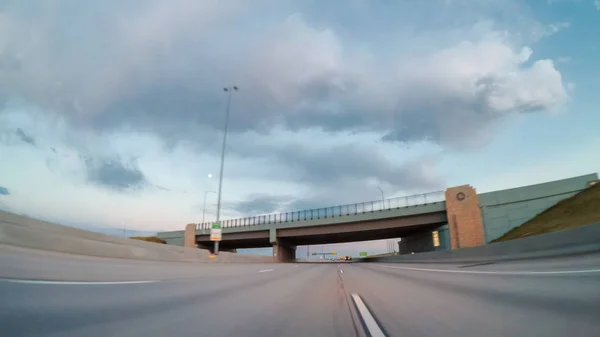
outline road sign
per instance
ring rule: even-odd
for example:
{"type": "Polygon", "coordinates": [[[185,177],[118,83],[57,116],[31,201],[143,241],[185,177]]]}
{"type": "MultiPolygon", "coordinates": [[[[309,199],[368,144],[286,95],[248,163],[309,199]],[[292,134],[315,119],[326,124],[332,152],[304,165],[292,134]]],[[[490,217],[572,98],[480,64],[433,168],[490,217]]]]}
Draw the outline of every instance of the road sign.
{"type": "Polygon", "coordinates": [[[333,250],[332,255],[336,255],[337,254],[335,250],[334,252],[333,250]]]}
{"type": "Polygon", "coordinates": [[[211,225],[210,239],[212,241],[221,241],[222,239],[222,230],[221,223],[220,222],[216,222],[211,225]]]}
{"type": "Polygon", "coordinates": [[[434,247],[438,247],[440,246],[439,235],[438,231],[433,231],[432,233],[433,243],[434,247]]]}
{"type": "Polygon", "coordinates": [[[366,257],[368,255],[367,252],[360,252],[359,255],[361,257],[366,257]]]}

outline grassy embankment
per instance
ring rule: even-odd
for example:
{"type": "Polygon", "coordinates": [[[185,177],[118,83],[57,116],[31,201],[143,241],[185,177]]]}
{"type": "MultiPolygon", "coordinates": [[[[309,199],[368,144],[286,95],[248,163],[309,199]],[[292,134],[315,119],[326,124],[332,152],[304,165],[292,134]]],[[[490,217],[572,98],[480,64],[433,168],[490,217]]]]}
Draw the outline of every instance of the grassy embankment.
{"type": "Polygon", "coordinates": [[[136,237],[130,237],[130,239],[140,240],[145,241],[158,243],[165,244],[167,242],[155,236],[143,237],[140,236],[136,237]]]}
{"type": "Polygon", "coordinates": [[[594,223],[600,222],[600,183],[597,183],[572,197],[561,201],[542,212],[535,217],[518,227],[514,228],[492,242],[499,242],[543,234],[563,230],[575,228],[594,223]]]}

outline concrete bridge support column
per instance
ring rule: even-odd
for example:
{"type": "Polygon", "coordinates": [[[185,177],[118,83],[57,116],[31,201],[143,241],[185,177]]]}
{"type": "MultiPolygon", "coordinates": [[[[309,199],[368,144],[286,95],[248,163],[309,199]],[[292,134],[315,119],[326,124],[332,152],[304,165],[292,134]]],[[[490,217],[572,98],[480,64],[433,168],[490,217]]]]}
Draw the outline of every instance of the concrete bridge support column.
{"type": "Polygon", "coordinates": [[[478,196],[474,188],[468,184],[456,187],[448,188],[445,193],[449,231],[450,235],[451,249],[479,246],[485,244],[485,239],[483,223],[478,196]]]}
{"type": "Polygon", "coordinates": [[[270,235],[270,240],[273,245],[273,257],[275,262],[291,262],[295,261],[296,253],[296,246],[285,242],[285,241],[276,237],[276,230],[271,228],[270,235]]]}
{"type": "Polygon", "coordinates": [[[184,247],[188,247],[195,248],[196,246],[196,224],[191,223],[186,225],[184,236],[184,247]]]}
{"type": "Polygon", "coordinates": [[[291,262],[295,261],[296,249],[296,247],[291,245],[281,244],[283,243],[279,242],[273,245],[273,256],[275,261],[278,262],[291,262]]]}

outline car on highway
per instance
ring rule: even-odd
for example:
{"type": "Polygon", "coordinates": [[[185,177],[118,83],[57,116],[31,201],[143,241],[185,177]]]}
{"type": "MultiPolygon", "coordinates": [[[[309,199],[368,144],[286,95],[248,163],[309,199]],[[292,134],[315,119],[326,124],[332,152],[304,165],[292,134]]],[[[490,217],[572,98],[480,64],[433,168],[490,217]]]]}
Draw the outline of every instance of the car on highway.
{"type": "Polygon", "coordinates": [[[352,259],[352,257],[350,256],[346,256],[345,259],[345,261],[351,261],[352,259]]]}

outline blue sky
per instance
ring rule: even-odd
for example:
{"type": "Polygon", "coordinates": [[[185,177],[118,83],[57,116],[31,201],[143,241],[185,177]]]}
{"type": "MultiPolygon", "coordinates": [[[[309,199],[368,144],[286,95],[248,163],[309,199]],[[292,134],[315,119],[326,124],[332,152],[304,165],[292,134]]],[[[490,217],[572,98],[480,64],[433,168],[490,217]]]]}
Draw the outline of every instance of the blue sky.
{"type": "MultiPolygon", "coordinates": [[[[3,0],[0,5],[0,208],[85,228],[127,228],[138,231],[181,230],[186,223],[201,221],[204,190],[216,190],[225,97],[221,87],[236,84],[241,88],[233,98],[223,193],[225,218],[365,201],[379,198],[378,184],[388,197],[427,192],[467,183],[483,192],[597,172],[600,166],[600,104],[598,98],[600,46],[600,4],[593,0],[549,0],[313,1],[235,0],[219,1],[164,0],[85,3],[73,0],[56,2],[3,0]]],[[[348,250],[385,251],[385,242],[348,245],[348,250]]],[[[208,195],[207,221],[214,216],[216,197],[208,195]]]]}

